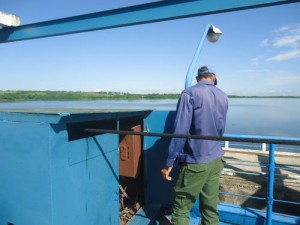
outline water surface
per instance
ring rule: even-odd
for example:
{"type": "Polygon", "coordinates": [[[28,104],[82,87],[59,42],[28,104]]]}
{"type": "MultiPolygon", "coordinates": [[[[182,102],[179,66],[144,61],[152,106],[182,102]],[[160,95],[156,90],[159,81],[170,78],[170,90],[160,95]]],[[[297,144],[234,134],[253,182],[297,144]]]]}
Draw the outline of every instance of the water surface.
{"type": "MultiPolygon", "coordinates": [[[[232,134],[237,134],[267,136],[272,136],[293,137],[300,138],[300,99],[286,98],[230,98],[226,129],[225,133],[232,134]]],[[[88,101],[46,101],[24,102],[0,103],[0,108],[71,108],[94,109],[142,109],[165,110],[176,110],[177,99],[165,99],[163,100],[110,100],[88,101]]]]}

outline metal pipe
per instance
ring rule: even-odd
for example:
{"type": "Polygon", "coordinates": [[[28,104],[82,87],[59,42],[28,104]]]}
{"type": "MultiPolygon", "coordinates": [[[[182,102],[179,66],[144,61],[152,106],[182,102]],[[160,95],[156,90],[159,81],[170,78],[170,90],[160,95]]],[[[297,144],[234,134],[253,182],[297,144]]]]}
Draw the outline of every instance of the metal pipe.
{"type": "Polygon", "coordinates": [[[267,225],[272,225],[272,221],[273,203],[273,197],[274,185],[275,167],[275,144],[270,144],[269,155],[269,164],[268,183],[268,187],[267,206],[267,225]]]}
{"type": "Polygon", "coordinates": [[[111,133],[116,134],[125,134],[132,135],[151,136],[159,137],[178,138],[185,138],[196,139],[211,140],[232,141],[246,142],[261,143],[287,144],[288,145],[300,145],[300,139],[298,138],[285,138],[285,139],[273,137],[256,136],[246,135],[235,135],[213,136],[194,135],[184,134],[163,133],[145,132],[141,132],[129,131],[119,130],[97,129],[86,128],[84,131],[87,132],[97,134],[111,133]]]}
{"type": "Polygon", "coordinates": [[[283,203],[296,205],[300,205],[300,202],[289,201],[281,200],[274,199],[274,202],[278,202],[283,203]]]}

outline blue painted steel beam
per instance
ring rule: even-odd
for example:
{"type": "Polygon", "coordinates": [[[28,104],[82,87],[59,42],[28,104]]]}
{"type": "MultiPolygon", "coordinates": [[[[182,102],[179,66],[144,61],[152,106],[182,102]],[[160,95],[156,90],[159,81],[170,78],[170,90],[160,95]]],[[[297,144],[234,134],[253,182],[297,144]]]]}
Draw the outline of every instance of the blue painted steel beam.
{"type": "Polygon", "coordinates": [[[242,0],[244,1],[230,0],[223,1],[217,0],[167,0],[111,10],[95,13],[72,17],[43,22],[15,27],[7,27],[0,29],[0,43],[25,40],[39,38],[69,34],[97,30],[114,28],[163,21],[212,14],[235,11],[261,7],[299,2],[300,0],[242,0]]]}

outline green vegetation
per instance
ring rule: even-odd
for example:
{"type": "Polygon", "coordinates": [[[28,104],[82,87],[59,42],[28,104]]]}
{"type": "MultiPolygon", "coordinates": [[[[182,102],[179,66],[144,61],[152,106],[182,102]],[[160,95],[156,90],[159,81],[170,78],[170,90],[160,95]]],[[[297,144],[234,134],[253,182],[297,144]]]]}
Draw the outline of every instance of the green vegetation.
{"type": "MultiPolygon", "coordinates": [[[[135,94],[116,92],[88,92],[66,91],[0,91],[0,102],[6,102],[29,101],[48,101],[53,100],[60,101],[69,100],[67,101],[74,100],[129,100],[152,99],[178,99],[180,94],[160,94],[156,93],[148,94],[135,94]]],[[[300,96],[229,96],[229,98],[300,98],[300,96]]]]}
{"type": "Polygon", "coordinates": [[[128,100],[151,99],[177,99],[179,96],[179,94],[159,94],[155,93],[151,94],[135,94],[115,92],[86,92],[64,91],[0,91],[0,102],[6,102],[29,101],[47,101],[54,100],[58,101],[71,100],[128,100]]]}

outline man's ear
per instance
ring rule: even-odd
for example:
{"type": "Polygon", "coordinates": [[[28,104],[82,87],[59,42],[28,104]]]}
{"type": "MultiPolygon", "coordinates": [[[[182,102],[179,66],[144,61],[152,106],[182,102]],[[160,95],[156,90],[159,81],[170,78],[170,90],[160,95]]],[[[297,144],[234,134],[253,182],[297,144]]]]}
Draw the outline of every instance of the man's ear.
{"type": "Polygon", "coordinates": [[[218,76],[214,75],[214,85],[217,85],[217,77],[218,76]]]}

